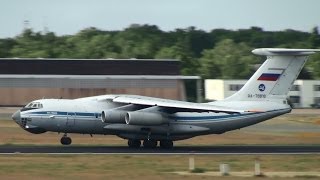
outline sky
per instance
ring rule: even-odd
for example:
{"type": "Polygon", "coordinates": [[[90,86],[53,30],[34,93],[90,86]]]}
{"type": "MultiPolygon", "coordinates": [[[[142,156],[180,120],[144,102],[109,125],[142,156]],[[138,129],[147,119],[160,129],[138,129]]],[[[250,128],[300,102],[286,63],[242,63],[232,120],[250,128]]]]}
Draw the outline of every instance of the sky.
{"type": "Polygon", "coordinates": [[[132,24],[145,24],[156,25],[161,29],[165,31],[171,31],[177,28],[186,28],[192,26],[207,31],[214,29],[220,28],[236,30],[239,29],[245,29],[255,26],[261,27],[267,31],[276,31],[288,29],[310,32],[313,27],[320,26],[320,0],[0,0],[0,38],[14,37],[20,34],[26,25],[24,22],[28,21],[28,27],[36,31],[42,31],[46,29],[59,35],[74,34],[85,28],[91,27],[95,27],[102,30],[122,30],[132,24]]]}

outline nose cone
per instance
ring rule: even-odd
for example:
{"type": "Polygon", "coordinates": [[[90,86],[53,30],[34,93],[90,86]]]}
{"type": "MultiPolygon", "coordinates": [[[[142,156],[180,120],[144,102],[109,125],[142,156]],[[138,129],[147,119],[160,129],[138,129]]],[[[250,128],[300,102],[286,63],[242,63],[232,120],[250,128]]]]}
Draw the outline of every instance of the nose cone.
{"type": "Polygon", "coordinates": [[[20,111],[19,109],[18,111],[17,111],[12,115],[12,119],[17,123],[19,124],[21,118],[20,111]]]}

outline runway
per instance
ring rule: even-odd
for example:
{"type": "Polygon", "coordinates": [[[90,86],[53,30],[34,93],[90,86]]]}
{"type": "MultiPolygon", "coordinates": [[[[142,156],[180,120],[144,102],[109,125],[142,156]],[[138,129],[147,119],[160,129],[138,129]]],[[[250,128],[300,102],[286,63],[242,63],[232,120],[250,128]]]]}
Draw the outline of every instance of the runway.
{"type": "Polygon", "coordinates": [[[292,146],[277,146],[279,145],[271,146],[267,145],[251,146],[253,145],[245,146],[247,145],[239,146],[232,145],[224,146],[177,146],[172,149],[164,149],[158,148],[152,149],[138,148],[134,149],[123,146],[79,146],[75,145],[67,146],[58,145],[50,146],[45,145],[41,146],[37,145],[4,145],[0,147],[0,154],[63,154],[142,154],[140,155],[147,154],[189,154],[237,154],[241,155],[254,154],[320,154],[320,146],[303,145],[301,146],[296,145],[292,146]]]}

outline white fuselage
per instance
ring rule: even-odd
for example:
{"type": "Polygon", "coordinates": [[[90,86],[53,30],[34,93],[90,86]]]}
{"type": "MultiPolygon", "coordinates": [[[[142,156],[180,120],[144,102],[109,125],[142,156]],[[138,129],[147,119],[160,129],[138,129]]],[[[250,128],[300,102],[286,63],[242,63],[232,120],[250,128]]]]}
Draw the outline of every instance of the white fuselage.
{"type": "MultiPolygon", "coordinates": [[[[111,110],[124,105],[120,103],[106,102],[99,101],[102,96],[91,97],[71,100],[63,99],[45,99],[35,101],[42,104],[42,108],[28,109],[22,109],[20,112],[20,118],[15,121],[26,130],[33,133],[40,133],[48,131],[67,133],[98,134],[113,134],[128,139],[133,138],[144,139],[148,136],[157,139],[164,139],[179,140],[205,134],[218,134],[252,125],[260,122],[291,111],[290,105],[285,104],[281,105],[270,102],[270,107],[265,104],[259,108],[259,103],[253,105],[257,111],[247,106],[243,113],[233,113],[233,114],[221,112],[176,112],[168,116],[169,122],[167,123],[155,126],[149,125],[133,125],[127,124],[124,120],[117,123],[106,123],[101,120],[101,112],[105,110],[111,110]]],[[[245,102],[228,104],[223,102],[223,105],[239,109],[245,102]]]]}

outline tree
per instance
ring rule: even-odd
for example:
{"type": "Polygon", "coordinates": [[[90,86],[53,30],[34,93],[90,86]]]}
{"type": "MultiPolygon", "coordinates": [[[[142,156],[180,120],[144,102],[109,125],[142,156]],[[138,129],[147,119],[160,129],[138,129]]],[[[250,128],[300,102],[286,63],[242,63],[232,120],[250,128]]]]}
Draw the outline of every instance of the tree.
{"type": "MultiPolygon", "coordinates": [[[[311,73],[313,78],[320,79],[320,55],[319,53],[315,53],[317,54],[312,55],[308,61],[307,64],[308,65],[307,68],[311,73]]],[[[320,47],[320,46],[318,47],[319,49],[320,47]]]]}
{"type": "Polygon", "coordinates": [[[312,30],[312,31],[310,35],[309,42],[310,40],[310,45],[313,49],[314,48],[320,47],[320,36],[319,32],[318,27],[314,27],[312,30]]]}
{"type": "Polygon", "coordinates": [[[30,29],[25,29],[22,34],[18,36],[15,40],[15,44],[10,51],[11,56],[16,57],[36,58],[40,57],[45,58],[55,57],[52,53],[52,48],[54,44],[55,38],[55,37],[54,33],[48,33],[44,35],[43,35],[39,32],[35,33],[30,29]]]}
{"type": "Polygon", "coordinates": [[[200,57],[202,52],[204,49],[208,49],[213,47],[214,43],[211,38],[209,34],[202,30],[198,30],[193,26],[192,26],[185,29],[177,29],[178,32],[179,30],[181,34],[178,40],[179,41],[183,41],[184,44],[191,53],[192,51],[192,53],[195,58],[199,58],[200,57]]]}
{"type": "Polygon", "coordinates": [[[259,58],[254,56],[249,52],[253,49],[243,43],[236,44],[233,40],[229,39],[225,39],[218,43],[214,48],[209,50],[205,50],[201,59],[200,60],[201,65],[200,70],[204,78],[213,78],[232,79],[236,79],[249,78],[254,71],[253,66],[259,62],[259,58]]]}
{"type": "Polygon", "coordinates": [[[162,33],[163,33],[157,26],[153,25],[138,25],[134,24],[136,25],[132,25],[124,30],[115,35],[114,39],[114,43],[119,47],[121,48],[120,53],[123,58],[141,58],[143,59],[154,58],[155,53],[159,50],[161,46],[161,42],[163,41],[162,37],[162,33]]]}
{"type": "Polygon", "coordinates": [[[11,50],[14,46],[16,43],[14,39],[9,38],[7,39],[0,39],[0,58],[10,57],[12,56],[10,50],[11,52],[11,50]]]}

